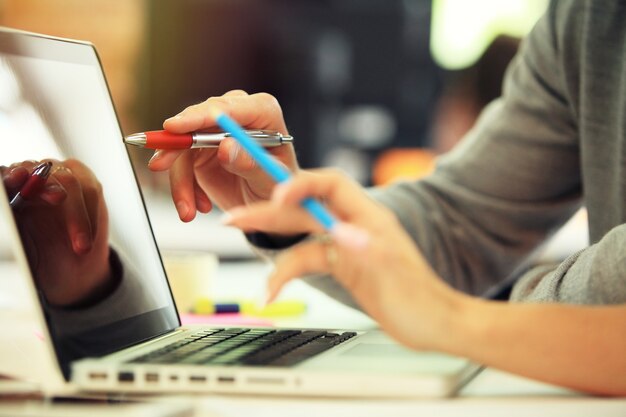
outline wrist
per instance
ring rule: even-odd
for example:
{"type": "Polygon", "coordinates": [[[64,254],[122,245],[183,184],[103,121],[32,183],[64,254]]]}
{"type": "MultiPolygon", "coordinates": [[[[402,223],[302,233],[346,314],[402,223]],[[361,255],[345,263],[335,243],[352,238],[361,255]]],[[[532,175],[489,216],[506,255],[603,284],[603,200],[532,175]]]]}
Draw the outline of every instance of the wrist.
{"type": "Polygon", "coordinates": [[[489,308],[490,302],[455,291],[452,299],[448,302],[449,310],[442,327],[441,337],[435,349],[457,356],[467,357],[472,359],[476,359],[476,351],[481,350],[488,338],[488,331],[490,319],[489,308]]]}
{"type": "Polygon", "coordinates": [[[109,247],[109,252],[108,261],[102,278],[98,279],[89,291],[81,296],[81,298],[63,306],[64,309],[77,310],[92,307],[108,297],[118,288],[123,276],[123,266],[115,250],[109,247]]]}
{"type": "Polygon", "coordinates": [[[494,348],[499,349],[494,342],[494,336],[493,332],[498,320],[500,313],[498,308],[502,303],[483,299],[462,294],[461,306],[459,311],[450,327],[452,331],[449,332],[451,340],[446,351],[451,354],[468,358],[479,363],[483,363],[486,356],[489,356],[489,350],[494,348]]]}

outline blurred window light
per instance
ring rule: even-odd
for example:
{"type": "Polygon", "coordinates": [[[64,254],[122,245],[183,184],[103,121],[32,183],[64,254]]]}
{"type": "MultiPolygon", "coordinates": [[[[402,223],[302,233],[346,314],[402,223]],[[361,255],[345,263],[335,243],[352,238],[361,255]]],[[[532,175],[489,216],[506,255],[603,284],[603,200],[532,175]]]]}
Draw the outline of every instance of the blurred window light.
{"type": "Polygon", "coordinates": [[[452,70],[465,68],[475,63],[495,37],[502,34],[518,37],[522,37],[526,35],[546,9],[548,0],[433,0],[431,39],[430,49],[434,60],[443,68],[452,70]]]}

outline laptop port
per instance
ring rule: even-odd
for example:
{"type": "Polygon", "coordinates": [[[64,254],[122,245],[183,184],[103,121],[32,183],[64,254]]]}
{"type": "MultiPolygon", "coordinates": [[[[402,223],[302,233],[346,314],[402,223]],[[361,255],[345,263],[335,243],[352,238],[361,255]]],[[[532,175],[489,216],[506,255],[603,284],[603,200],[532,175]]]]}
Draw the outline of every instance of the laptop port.
{"type": "Polygon", "coordinates": [[[234,383],[235,381],[235,377],[231,376],[218,376],[217,380],[219,384],[220,383],[234,383]]]}
{"type": "Polygon", "coordinates": [[[89,379],[94,380],[106,380],[108,375],[104,372],[92,372],[90,373],[89,374],[89,379]]]}
{"type": "Polygon", "coordinates": [[[178,382],[179,378],[179,376],[177,375],[170,375],[169,378],[170,381],[173,382],[178,382]]]}
{"type": "Polygon", "coordinates": [[[248,383],[253,384],[263,384],[280,385],[284,385],[286,382],[284,378],[278,377],[249,377],[247,380],[248,383]]]}
{"type": "Polygon", "coordinates": [[[145,381],[147,382],[154,383],[158,382],[159,378],[159,377],[158,373],[146,373],[145,376],[145,381]]]}
{"type": "Polygon", "coordinates": [[[133,372],[119,372],[118,375],[118,381],[127,383],[134,382],[135,376],[133,372]]]}
{"type": "Polygon", "coordinates": [[[192,382],[196,383],[205,382],[207,381],[207,377],[203,375],[192,375],[189,377],[189,381],[192,382]]]}

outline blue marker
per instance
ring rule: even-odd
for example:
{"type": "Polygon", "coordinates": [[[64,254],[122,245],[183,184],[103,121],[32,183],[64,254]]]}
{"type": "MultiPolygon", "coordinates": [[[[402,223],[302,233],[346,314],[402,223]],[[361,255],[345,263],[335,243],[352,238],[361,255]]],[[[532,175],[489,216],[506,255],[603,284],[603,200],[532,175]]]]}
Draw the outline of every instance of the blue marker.
{"type": "MultiPolygon", "coordinates": [[[[235,122],[232,118],[215,108],[209,110],[211,115],[220,127],[226,132],[230,133],[268,175],[270,175],[278,184],[286,181],[291,177],[291,173],[281,165],[261,146],[247,135],[241,126],[235,122]]],[[[319,202],[312,198],[306,198],[301,203],[302,207],[306,209],[328,232],[338,223],[335,217],[319,202]]]]}

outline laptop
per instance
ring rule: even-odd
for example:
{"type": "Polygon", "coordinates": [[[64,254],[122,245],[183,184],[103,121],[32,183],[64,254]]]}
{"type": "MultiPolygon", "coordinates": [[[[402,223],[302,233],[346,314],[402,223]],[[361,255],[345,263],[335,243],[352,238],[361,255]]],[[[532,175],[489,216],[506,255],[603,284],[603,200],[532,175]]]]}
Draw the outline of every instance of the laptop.
{"type": "Polygon", "coordinates": [[[34,176],[42,161],[53,161],[45,184],[61,184],[75,191],[77,183],[66,182],[67,176],[91,179],[75,193],[53,206],[36,193],[7,183],[0,187],[0,214],[11,223],[11,240],[24,277],[28,281],[41,321],[44,338],[55,358],[59,374],[73,387],[90,392],[201,392],[380,397],[438,397],[452,395],[481,368],[465,359],[406,349],[378,330],[245,328],[190,326],[181,325],[141,193],[123,138],[98,56],[93,44],[0,28],[0,166],[21,166],[23,176],[34,176]],[[86,211],[94,238],[92,248],[83,251],[68,233],[75,212],[86,211]]]}

